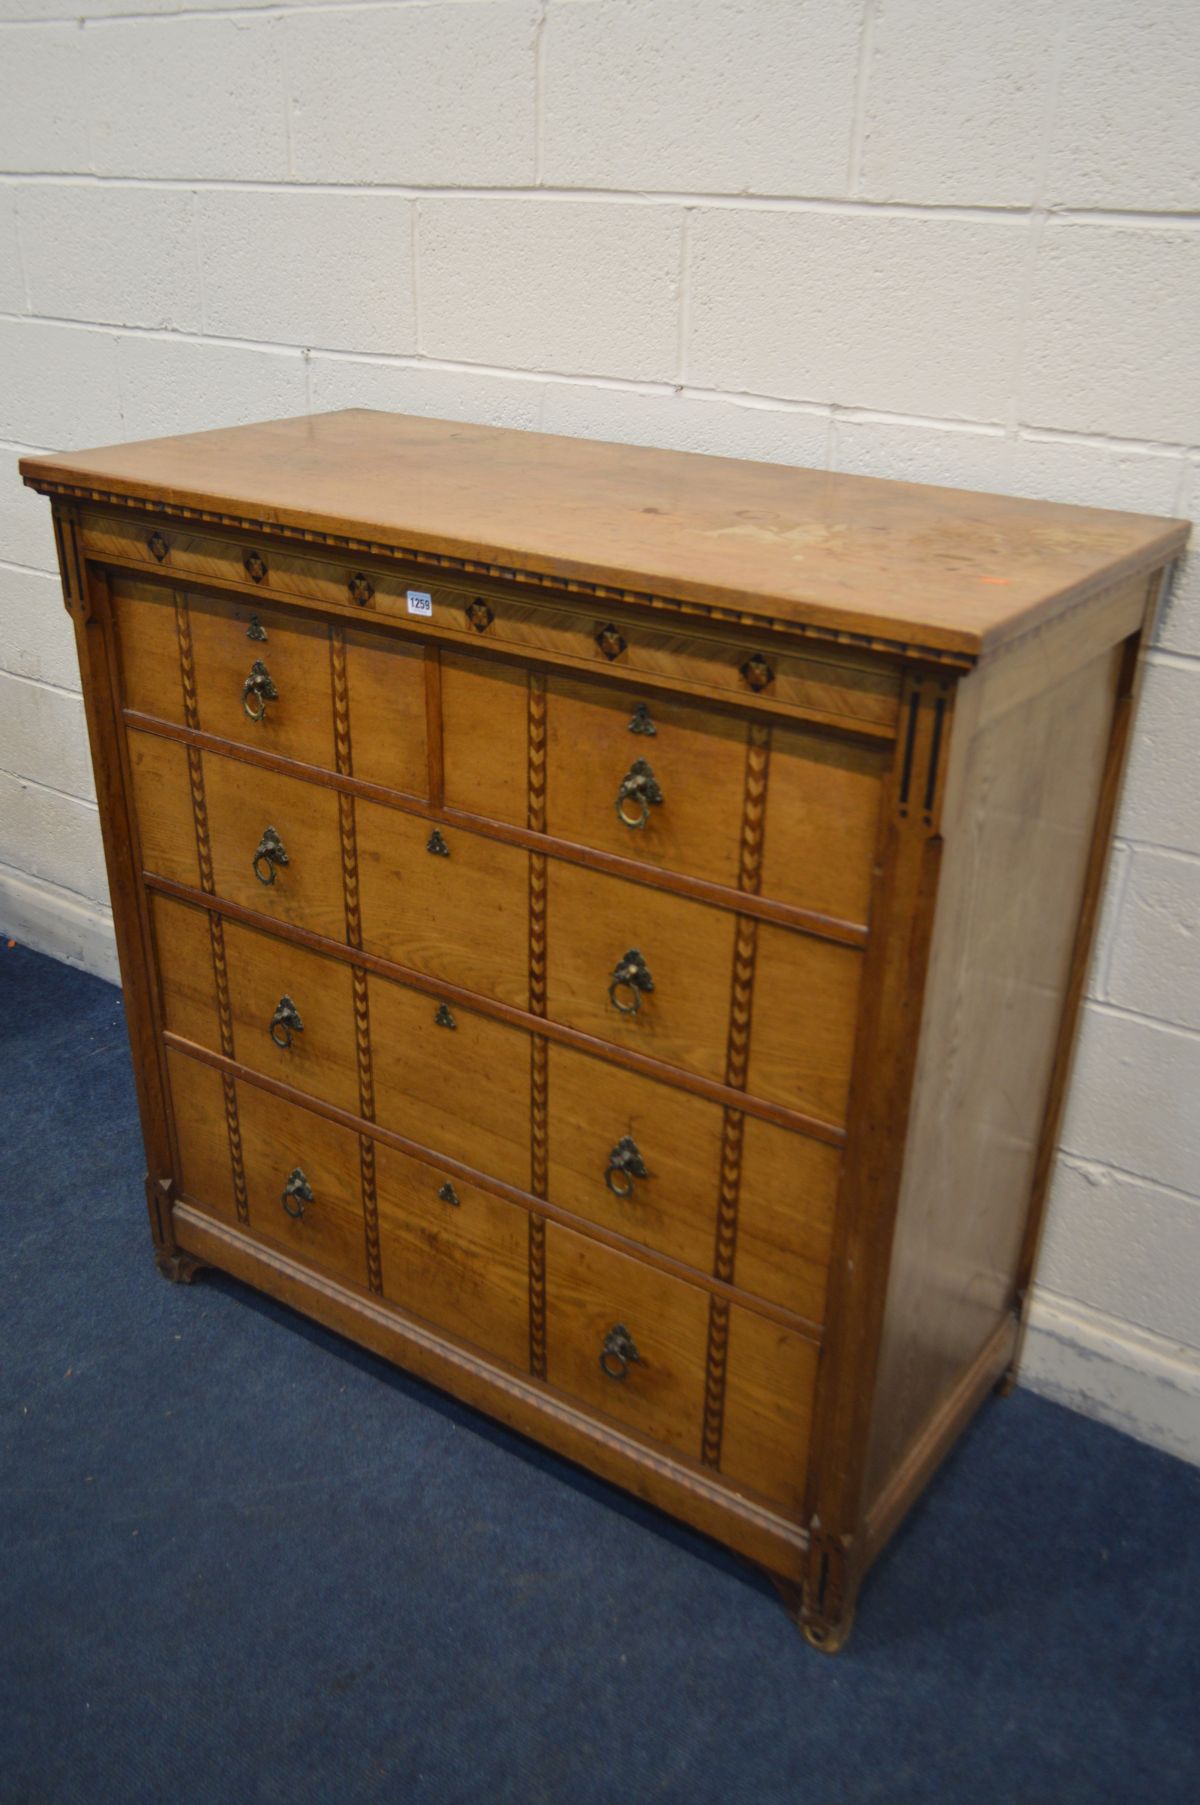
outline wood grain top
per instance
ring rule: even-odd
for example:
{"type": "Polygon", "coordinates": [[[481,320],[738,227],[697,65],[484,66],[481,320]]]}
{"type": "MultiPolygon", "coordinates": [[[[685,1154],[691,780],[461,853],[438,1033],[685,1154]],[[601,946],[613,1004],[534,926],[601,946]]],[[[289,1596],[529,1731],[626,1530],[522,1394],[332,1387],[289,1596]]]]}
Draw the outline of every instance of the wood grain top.
{"type": "Polygon", "coordinates": [[[978,657],[1128,574],[1153,570],[1179,553],[1190,529],[1181,521],[870,478],[353,409],[334,413],[20,460],[24,480],[41,490],[146,501],[165,507],[460,559],[737,612],[778,625],[846,633],[978,657]]]}

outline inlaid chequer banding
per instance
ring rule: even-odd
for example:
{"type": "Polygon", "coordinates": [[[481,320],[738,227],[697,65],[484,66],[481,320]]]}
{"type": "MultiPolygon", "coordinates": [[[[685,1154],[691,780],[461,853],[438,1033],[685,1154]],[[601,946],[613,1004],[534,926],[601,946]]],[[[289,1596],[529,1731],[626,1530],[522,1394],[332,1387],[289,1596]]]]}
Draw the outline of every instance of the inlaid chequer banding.
{"type": "MultiPolygon", "coordinates": [[[[763,629],[793,638],[969,669],[978,661],[969,651],[816,623],[759,616],[735,607],[584,580],[478,559],[272,520],[269,524],[270,538],[326,549],[341,557],[350,552],[356,561],[365,556],[389,565],[406,564],[440,569],[473,577],[481,576],[532,589],[547,589],[565,597],[577,595],[682,616],[763,629]]],[[[41,474],[25,478],[31,487],[48,496],[146,516],[146,499],[85,483],[58,480],[41,474]]],[[[265,524],[261,518],[157,498],[150,518],[193,522],[263,535],[265,524]]]]}

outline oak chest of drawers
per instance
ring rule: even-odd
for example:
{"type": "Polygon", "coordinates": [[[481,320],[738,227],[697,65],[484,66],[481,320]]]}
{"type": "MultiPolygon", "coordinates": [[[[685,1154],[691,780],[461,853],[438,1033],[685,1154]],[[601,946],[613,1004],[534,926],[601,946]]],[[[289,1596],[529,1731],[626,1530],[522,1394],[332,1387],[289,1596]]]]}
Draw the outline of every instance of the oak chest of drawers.
{"type": "Polygon", "coordinates": [[[148,1159],[148,1215],[160,1267],[178,1279],[209,1263],[248,1280],[723,1540],[772,1572],[816,1646],[844,1640],[861,1576],[977,1405],[1013,1372],[1147,623],[1185,528],[1172,522],[356,411],[23,462],[25,479],[52,497],[64,592],[77,632],[148,1159]]]}

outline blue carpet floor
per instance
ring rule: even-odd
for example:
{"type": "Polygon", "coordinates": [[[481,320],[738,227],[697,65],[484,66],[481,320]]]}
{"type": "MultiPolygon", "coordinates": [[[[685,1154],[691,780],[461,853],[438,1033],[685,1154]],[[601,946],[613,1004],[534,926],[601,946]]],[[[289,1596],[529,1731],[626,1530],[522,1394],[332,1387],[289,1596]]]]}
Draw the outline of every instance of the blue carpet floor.
{"type": "Polygon", "coordinates": [[[952,1801],[957,1805],[1198,1799],[1200,1473],[1024,1393],[987,1407],[868,1584],[851,1645],[835,1660],[809,1651],[760,1577],[716,1547],[231,1281],[207,1275],[191,1288],[169,1286],[153,1269],[141,1190],[141,1158],[120,994],[109,986],[0,941],[3,1172],[0,1796],[8,1802],[275,1801],[608,1805],[952,1801]]]}

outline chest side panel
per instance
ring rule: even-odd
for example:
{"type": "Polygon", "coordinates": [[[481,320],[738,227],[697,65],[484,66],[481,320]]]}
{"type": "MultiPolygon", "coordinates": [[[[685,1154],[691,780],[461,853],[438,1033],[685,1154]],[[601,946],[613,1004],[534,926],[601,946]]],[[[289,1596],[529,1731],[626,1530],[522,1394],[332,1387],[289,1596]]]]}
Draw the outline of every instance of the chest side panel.
{"type": "MultiPolygon", "coordinates": [[[[1108,824],[1098,819],[1122,691],[1133,667],[1133,641],[1088,646],[1071,661],[1030,651],[1021,670],[1018,653],[966,681],[943,821],[944,851],[866,1474],[866,1505],[878,1504],[929,1426],[997,1335],[1014,1339],[1018,1273],[1090,870],[1106,848],[1108,824]]],[[[1125,626],[1140,621],[1146,584],[1124,597],[1125,626]]]]}

